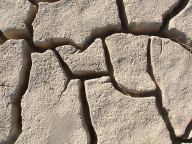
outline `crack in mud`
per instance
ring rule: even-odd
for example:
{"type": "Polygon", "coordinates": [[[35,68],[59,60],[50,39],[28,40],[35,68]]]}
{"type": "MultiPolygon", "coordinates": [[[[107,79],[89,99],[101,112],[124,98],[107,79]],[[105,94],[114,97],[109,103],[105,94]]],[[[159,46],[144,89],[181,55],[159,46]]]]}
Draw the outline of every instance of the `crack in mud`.
{"type": "Polygon", "coordinates": [[[5,35],[4,35],[2,31],[0,31],[0,44],[3,44],[7,39],[5,35]]]}
{"type": "MultiPolygon", "coordinates": [[[[103,76],[108,76],[111,78],[111,82],[114,88],[118,91],[125,95],[129,94],[134,97],[138,97],[143,98],[145,97],[156,96],[156,105],[159,113],[162,117],[165,123],[168,130],[173,143],[175,144],[179,144],[182,142],[192,142],[192,139],[187,139],[192,129],[192,122],[190,122],[186,129],[183,137],[176,137],[173,127],[169,119],[167,110],[163,107],[162,100],[162,93],[156,81],[153,73],[153,69],[151,63],[151,59],[150,48],[151,40],[149,40],[149,45],[148,49],[147,56],[148,61],[147,70],[152,79],[155,83],[157,87],[156,91],[149,92],[136,94],[129,92],[128,93],[118,86],[118,84],[115,79],[113,70],[113,66],[111,62],[110,55],[107,46],[105,42],[105,38],[113,34],[118,33],[128,33],[129,28],[128,26],[128,22],[125,11],[123,0],[115,0],[118,8],[119,17],[121,21],[121,29],[119,29],[115,26],[109,25],[105,27],[93,30],[93,31],[89,37],[87,37],[83,45],[76,44],[73,40],[67,39],[51,39],[47,40],[48,45],[44,43],[40,44],[34,44],[33,39],[33,29],[32,24],[37,14],[38,10],[38,2],[34,0],[27,0],[31,2],[31,9],[28,16],[26,22],[30,36],[28,37],[24,37],[30,46],[32,51],[42,53],[48,49],[52,49],[56,55],[64,71],[67,75],[68,79],[68,84],[71,79],[81,79],[81,100],[85,122],[88,128],[90,134],[91,140],[91,144],[96,144],[98,140],[97,135],[92,124],[89,107],[89,105],[86,98],[86,94],[84,82],[86,80],[92,79],[99,78],[103,76]],[[95,40],[97,38],[101,38],[102,40],[105,55],[106,65],[108,70],[108,74],[102,73],[93,73],[82,75],[83,76],[78,75],[74,75],[67,64],[63,60],[59,54],[55,49],[56,47],[64,45],[70,45],[82,51],[86,50],[95,40]]],[[[157,36],[163,38],[167,38],[179,44],[186,49],[191,52],[191,46],[181,41],[174,38],[175,37],[166,36],[163,32],[167,27],[169,22],[172,18],[178,14],[185,8],[189,1],[190,0],[181,0],[164,18],[159,32],[145,33],[130,33],[136,35],[140,35],[157,36]]],[[[7,140],[2,144],[13,144],[17,139],[22,131],[21,105],[21,101],[22,97],[25,93],[28,87],[29,77],[32,63],[30,60],[30,64],[26,66],[25,72],[21,73],[25,75],[22,77],[23,81],[19,90],[18,91],[18,97],[16,102],[10,102],[15,105],[19,112],[17,113],[19,121],[18,126],[20,132],[17,136],[13,137],[9,136],[7,140]]],[[[21,30],[19,35],[14,34],[15,29],[11,33],[15,39],[23,39],[23,33],[21,30]]],[[[4,43],[8,38],[0,30],[0,43],[4,43]]],[[[51,2],[56,2],[60,0],[55,0],[51,2]]],[[[68,85],[64,89],[65,91],[68,85]]],[[[45,0],[39,0],[42,1],[47,1],[45,0]]]]}
{"type": "Polygon", "coordinates": [[[161,25],[160,29],[160,33],[162,33],[162,32],[165,28],[166,30],[169,23],[170,20],[178,14],[186,7],[189,2],[189,0],[179,0],[178,4],[169,12],[164,16],[162,25],[161,25]]]}
{"type": "Polygon", "coordinates": [[[121,88],[118,84],[114,76],[114,72],[113,65],[112,65],[110,56],[107,46],[105,42],[105,39],[102,39],[103,46],[105,57],[106,65],[108,72],[108,76],[110,77],[111,81],[112,84],[115,89],[125,95],[130,95],[132,97],[137,97],[141,98],[152,97],[156,94],[156,91],[150,91],[141,93],[143,92],[141,92],[135,93],[124,88],[121,88]]]}
{"type": "Polygon", "coordinates": [[[187,126],[185,130],[185,132],[183,136],[182,137],[182,141],[186,143],[192,143],[192,138],[188,138],[190,134],[192,131],[192,119],[187,126]]]}
{"type": "Polygon", "coordinates": [[[148,63],[148,72],[154,82],[155,82],[157,90],[156,88],[156,106],[160,115],[162,116],[162,120],[163,119],[166,126],[169,132],[171,140],[172,140],[173,144],[181,144],[182,140],[182,139],[177,137],[176,135],[173,127],[168,116],[168,111],[163,107],[162,98],[162,92],[155,78],[152,65],[151,62],[151,38],[149,41],[149,46],[147,51],[148,63]]]}
{"type": "Polygon", "coordinates": [[[84,121],[88,129],[88,131],[90,135],[90,144],[97,144],[98,139],[97,136],[97,135],[92,123],[90,111],[89,105],[87,100],[86,95],[84,80],[79,81],[81,82],[80,96],[82,108],[82,112],[84,116],[84,121]]]}
{"type": "Polygon", "coordinates": [[[127,31],[128,33],[128,22],[127,17],[125,11],[125,7],[123,1],[124,0],[116,0],[116,4],[118,8],[119,17],[121,21],[121,25],[122,31],[126,33],[127,31]]]}
{"type": "Polygon", "coordinates": [[[9,105],[11,105],[11,122],[12,122],[11,126],[11,130],[9,135],[6,140],[5,140],[0,144],[14,144],[18,138],[19,136],[22,132],[22,118],[21,114],[22,110],[21,103],[22,98],[26,91],[28,87],[29,79],[30,72],[32,64],[31,57],[30,53],[27,53],[24,60],[25,61],[22,66],[20,74],[18,83],[16,89],[14,93],[15,98],[11,100],[8,104],[9,105]],[[15,119],[18,122],[16,123],[15,124],[15,119]],[[27,57],[27,61],[26,59],[27,57]]]}

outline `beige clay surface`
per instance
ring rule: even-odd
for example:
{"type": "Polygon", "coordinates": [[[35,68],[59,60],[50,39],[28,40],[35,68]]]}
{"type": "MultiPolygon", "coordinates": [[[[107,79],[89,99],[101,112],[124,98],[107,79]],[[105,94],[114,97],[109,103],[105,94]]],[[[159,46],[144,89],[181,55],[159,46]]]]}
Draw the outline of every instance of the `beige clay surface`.
{"type": "Polygon", "coordinates": [[[186,144],[192,144],[192,0],[0,0],[0,144],[186,144]]]}

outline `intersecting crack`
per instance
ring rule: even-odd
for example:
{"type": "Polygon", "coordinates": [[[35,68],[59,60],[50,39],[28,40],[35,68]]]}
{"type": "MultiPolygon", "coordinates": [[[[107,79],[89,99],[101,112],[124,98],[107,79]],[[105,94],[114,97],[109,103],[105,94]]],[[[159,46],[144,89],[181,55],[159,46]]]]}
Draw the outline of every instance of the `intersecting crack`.
{"type": "Polygon", "coordinates": [[[97,135],[92,124],[90,113],[88,102],[87,103],[85,88],[84,81],[90,79],[99,78],[106,75],[102,74],[96,74],[84,75],[82,76],[74,75],[72,71],[71,71],[69,67],[63,60],[58,52],[55,49],[53,50],[63,69],[67,75],[67,76],[69,79],[68,81],[65,89],[66,89],[70,81],[70,80],[75,79],[79,79],[81,80],[80,89],[80,99],[82,108],[82,112],[84,117],[84,122],[86,126],[88,134],[90,135],[90,143],[93,144],[97,144],[97,135]]]}
{"type": "MultiPolygon", "coordinates": [[[[102,28],[94,29],[89,37],[88,36],[82,46],[77,45],[73,40],[69,39],[57,39],[55,38],[47,40],[47,44],[39,44],[35,45],[33,41],[33,29],[32,24],[38,11],[38,2],[45,2],[45,1],[50,2],[49,0],[41,0],[37,1],[33,0],[28,0],[32,3],[30,12],[26,21],[26,23],[30,32],[30,37],[24,36],[22,32],[18,35],[13,38],[19,39],[23,38],[27,40],[28,44],[34,48],[33,51],[39,52],[43,52],[47,49],[52,49],[55,53],[64,70],[69,78],[68,84],[71,79],[81,79],[81,100],[85,122],[87,125],[91,138],[91,144],[97,144],[97,135],[92,124],[89,107],[86,97],[84,82],[85,80],[99,78],[103,76],[110,76],[112,84],[113,84],[114,88],[125,95],[129,94],[134,97],[141,97],[139,98],[155,96],[156,98],[156,102],[157,108],[164,121],[169,132],[171,138],[174,144],[179,144],[182,142],[192,142],[192,140],[187,138],[192,128],[192,123],[190,122],[186,129],[186,131],[183,137],[176,137],[175,132],[171,123],[169,119],[167,110],[163,107],[162,100],[162,94],[161,90],[158,85],[153,74],[153,69],[151,65],[151,61],[150,48],[151,41],[149,39],[148,51],[147,55],[148,61],[148,72],[152,79],[155,83],[157,87],[156,91],[149,92],[136,94],[131,92],[125,92],[125,90],[119,87],[117,83],[113,74],[113,66],[111,62],[109,52],[105,42],[105,38],[112,34],[123,32],[127,34],[129,30],[127,17],[126,16],[124,7],[123,0],[116,0],[118,8],[119,15],[121,22],[121,30],[112,25],[107,26],[102,28]],[[97,38],[102,38],[103,45],[105,54],[105,58],[107,65],[108,70],[108,74],[100,73],[87,74],[82,76],[73,74],[68,65],[64,62],[59,54],[55,49],[56,47],[64,45],[71,45],[78,49],[82,51],[86,50],[90,45],[97,38]]],[[[139,35],[158,36],[162,38],[168,38],[175,42],[180,44],[186,49],[191,52],[191,46],[182,41],[175,39],[176,36],[171,37],[166,35],[161,32],[167,28],[169,21],[181,11],[188,4],[189,0],[180,0],[179,4],[171,11],[164,16],[164,20],[159,32],[151,33],[131,33],[135,35],[139,35]]],[[[24,66],[23,71],[21,71],[21,75],[19,85],[22,86],[18,88],[17,94],[18,96],[15,102],[11,103],[15,105],[18,111],[17,118],[21,120],[17,127],[19,128],[20,134],[22,130],[21,111],[21,105],[20,105],[22,97],[27,89],[28,85],[31,65],[31,59],[30,63],[24,66]]],[[[19,134],[15,137],[8,137],[7,141],[2,144],[13,144],[19,136],[19,134]]],[[[0,30],[0,43],[4,43],[7,39],[4,34],[0,30]]],[[[55,0],[51,2],[55,2],[60,0],[55,0]]],[[[64,90],[68,87],[66,86],[64,90]]],[[[14,33],[11,34],[15,35],[14,33]]]]}
{"type": "MultiPolygon", "coordinates": [[[[104,27],[100,28],[96,28],[92,31],[91,35],[87,37],[82,45],[80,46],[73,41],[72,39],[64,38],[55,38],[47,39],[46,42],[34,42],[37,44],[34,44],[33,40],[33,36],[26,39],[31,46],[36,50],[33,50],[39,52],[46,51],[42,49],[52,49],[59,46],[66,45],[71,45],[78,49],[82,51],[86,50],[92,43],[96,38],[101,38],[103,39],[113,34],[118,33],[129,33],[133,34],[137,36],[139,35],[158,36],[162,38],[166,38],[170,39],[175,42],[178,43],[188,50],[191,51],[191,46],[187,44],[183,41],[179,39],[176,39],[180,36],[173,36],[165,35],[165,34],[161,32],[165,29],[166,29],[167,25],[169,22],[169,20],[179,13],[188,4],[189,0],[182,0],[177,4],[174,9],[168,12],[164,17],[163,23],[161,27],[159,32],[150,32],[152,33],[140,32],[138,33],[129,31],[128,21],[126,16],[125,11],[123,0],[116,0],[117,8],[118,6],[119,17],[121,21],[121,29],[117,29],[117,27],[112,25],[108,25],[104,27]]],[[[26,25],[27,25],[31,35],[33,35],[33,29],[32,24],[35,18],[38,11],[38,2],[34,0],[28,0],[30,1],[32,6],[30,12],[26,21],[26,25]]],[[[48,0],[42,0],[42,2],[51,2],[48,0]]],[[[21,39],[23,37],[14,37],[17,39],[21,39]]],[[[50,3],[60,1],[58,0],[54,0],[56,1],[50,1],[52,2],[50,3]]]]}
{"type": "Polygon", "coordinates": [[[101,38],[106,37],[112,34],[116,33],[120,33],[121,31],[121,30],[116,28],[116,26],[112,25],[107,25],[107,26],[100,28],[95,28],[89,36],[85,39],[84,43],[80,45],[81,44],[76,44],[72,39],[66,38],[54,38],[46,39],[46,41],[44,42],[34,42],[36,47],[39,47],[41,49],[54,49],[52,48],[57,47],[65,45],[71,45],[77,48],[78,49],[82,50],[82,51],[87,49],[93,42],[97,38],[101,38]]]}
{"type": "Polygon", "coordinates": [[[155,77],[153,73],[153,68],[151,64],[151,56],[150,52],[151,46],[151,38],[149,41],[148,54],[147,52],[148,62],[148,72],[152,79],[155,83],[157,88],[156,91],[156,105],[159,113],[162,117],[165,123],[170,135],[170,139],[171,138],[173,143],[175,144],[179,144],[181,143],[181,139],[176,137],[175,132],[171,123],[168,116],[168,112],[167,112],[166,108],[163,107],[162,98],[162,93],[160,88],[156,81],[155,77]]]}
{"type": "MultiPolygon", "coordinates": [[[[156,93],[156,103],[159,113],[162,117],[166,125],[168,130],[169,130],[170,136],[174,144],[176,143],[177,144],[177,143],[179,144],[183,142],[192,142],[192,139],[190,139],[188,138],[190,133],[192,129],[192,125],[191,121],[190,121],[185,130],[184,134],[180,136],[176,136],[175,130],[174,129],[170,120],[170,118],[168,110],[163,106],[162,97],[162,92],[158,84],[154,75],[153,68],[151,62],[151,57],[152,57],[150,53],[151,52],[150,48],[151,50],[151,39],[150,41],[150,47],[148,49],[148,60],[149,64],[148,67],[148,71],[151,77],[155,83],[157,88],[156,93]]],[[[161,51],[159,51],[159,55],[161,55],[162,49],[162,38],[161,41],[161,51]]]]}
{"type": "Polygon", "coordinates": [[[168,24],[171,19],[178,14],[186,7],[190,0],[179,0],[179,2],[172,10],[167,12],[163,17],[163,22],[160,28],[160,33],[162,33],[164,29],[167,29],[168,24]]]}
{"type": "Polygon", "coordinates": [[[116,80],[115,81],[113,66],[111,62],[111,60],[109,52],[107,46],[105,42],[105,39],[102,39],[103,46],[105,55],[106,65],[107,63],[108,75],[110,76],[112,84],[116,90],[117,90],[125,95],[129,95],[133,97],[139,97],[141,98],[154,96],[156,93],[155,91],[151,91],[140,93],[133,93],[133,92],[128,90],[124,88],[119,87],[119,86],[116,80]]]}
{"type": "Polygon", "coordinates": [[[190,134],[192,131],[192,119],[187,126],[185,130],[185,132],[183,136],[182,137],[182,141],[186,143],[190,143],[191,142],[192,144],[192,138],[188,138],[190,134]]]}
{"type": "MultiPolygon", "coordinates": [[[[130,33],[136,35],[140,35],[157,36],[170,39],[180,44],[186,48],[191,50],[191,46],[190,46],[184,42],[179,39],[176,38],[179,36],[168,36],[162,33],[162,30],[165,29],[170,19],[172,18],[180,12],[188,4],[189,0],[180,0],[180,2],[175,7],[175,8],[165,15],[164,18],[163,23],[159,32],[153,32],[149,33],[143,32],[135,33],[137,32],[129,32],[128,30],[129,26],[128,28],[127,18],[125,12],[123,0],[116,0],[117,5],[119,14],[119,17],[121,21],[121,29],[117,29],[116,26],[110,25],[106,26],[102,28],[97,28],[92,31],[91,35],[87,37],[83,45],[80,46],[76,44],[73,40],[65,38],[65,39],[52,38],[46,40],[47,45],[43,42],[37,42],[40,44],[34,45],[33,41],[33,37],[23,37],[23,36],[22,32],[18,35],[22,35],[21,37],[19,36],[14,37],[15,39],[19,39],[23,38],[27,40],[29,44],[33,45],[33,48],[36,48],[37,51],[43,51],[42,48],[48,49],[52,49],[56,47],[69,44],[77,48],[78,49],[84,50],[89,47],[90,44],[97,38],[105,38],[110,35],[123,32],[124,33],[130,33]]],[[[26,21],[26,25],[27,25],[31,35],[33,35],[33,31],[32,24],[38,11],[38,1],[37,1],[33,0],[29,0],[27,1],[31,2],[31,7],[30,12],[26,21]]],[[[39,1],[40,2],[56,2],[60,0],[51,1],[47,0],[46,0],[39,1]]]]}
{"type": "Polygon", "coordinates": [[[10,105],[12,105],[11,110],[11,126],[9,134],[6,140],[2,141],[2,143],[0,144],[14,144],[17,139],[21,133],[22,131],[22,121],[21,110],[22,112],[21,104],[21,100],[26,91],[28,87],[28,86],[30,71],[32,63],[30,54],[30,50],[29,49],[25,49],[23,52],[23,55],[26,55],[22,58],[24,58],[24,62],[21,68],[21,70],[19,76],[19,80],[15,90],[13,94],[14,94],[14,99],[13,99],[9,102],[7,106],[10,105]],[[14,122],[16,119],[18,123],[14,123],[14,122]]]}

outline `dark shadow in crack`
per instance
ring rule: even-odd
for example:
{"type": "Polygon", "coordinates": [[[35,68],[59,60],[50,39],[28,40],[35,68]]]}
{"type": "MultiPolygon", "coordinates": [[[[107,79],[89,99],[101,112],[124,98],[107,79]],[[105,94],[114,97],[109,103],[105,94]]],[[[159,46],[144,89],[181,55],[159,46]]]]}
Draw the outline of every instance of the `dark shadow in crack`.
{"type": "Polygon", "coordinates": [[[111,82],[114,88],[120,92],[125,95],[127,94],[124,90],[120,88],[115,79],[114,74],[113,65],[112,65],[110,56],[107,46],[105,42],[105,39],[102,39],[102,41],[104,52],[106,64],[107,69],[108,73],[109,77],[110,75],[111,82]]]}
{"type": "Polygon", "coordinates": [[[129,31],[128,26],[128,20],[126,14],[124,5],[123,0],[116,0],[116,2],[118,10],[120,21],[121,19],[121,24],[122,32],[126,32],[125,33],[129,31]]]}
{"type": "Polygon", "coordinates": [[[166,35],[166,37],[171,40],[175,42],[180,44],[181,45],[187,50],[191,52],[192,52],[192,39],[186,36],[185,33],[179,31],[175,28],[173,28],[171,29],[166,32],[166,34],[165,33],[161,35],[166,35]]]}
{"type": "Polygon", "coordinates": [[[64,62],[64,61],[57,50],[53,49],[54,52],[62,67],[69,78],[73,79],[77,79],[77,77],[75,77],[73,73],[67,64],[67,63],[64,62]]]}
{"type": "Polygon", "coordinates": [[[190,139],[189,136],[192,132],[192,119],[187,126],[185,130],[185,134],[182,136],[183,142],[189,143],[190,141],[192,144],[192,136],[190,139]]]}
{"type": "Polygon", "coordinates": [[[85,38],[84,42],[79,44],[72,40],[73,39],[67,38],[50,38],[43,41],[34,41],[35,46],[40,48],[41,49],[53,49],[60,46],[66,45],[70,45],[74,47],[82,52],[88,48],[95,40],[97,38],[103,38],[115,33],[121,32],[121,28],[116,25],[107,25],[107,26],[100,28],[95,28],[87,38],[85,38]]]}
{"type": "Polygon", "coordinates": [[[192,40],[189,36],[188,38],[185,33],[180,31],[175,28],[173,28],[169,30],[168,31],[168,27],[170,20],[180,13],[187,5],[189,2],[189,0],[180,0],[178,4],[169,12],[166,14],[165,15],[163,19],[163,24],[161,25],[159,33],[156,33],[160,36],[158,37],[165,37],[172,40],[173,41],[178,43],[188,50],[188,51],[192,52],[192,40]]]}
{"type": "Polygon", "coordinates": [[[75,43],[73,40],[65,38],[49,38],[51,39],[47,39],[44,41],[34,41],[34,45],[39,49],[45,49],[43,50],[50,49],[55,49],[57,47],[65,45],[70,45],[76,48],[77,49],[81,50],[82,48],[80,47],[76,44],[75,43]]]}
{"type": "MultiPolygon", "coordinates": [[[[25,23],[26,29],[19,29],[13,28],[9,28],[5,31],[3,32],[4,38],[6,35],[7,39],[28,39],[32,38],[33,29],[31,25],[33,20],[34,20],[35,17],[38,9],[38,5],[34,4],[36,3],[32,1],[34,0],[28,0],[31,4],[30,8],[28,12],[27,19],[26,17],[25,23]]],[[[2,33],[1,31],[0,33],[2,33]]]]}
{"type": "Polygon", "coordinates": [[[161,25],[161,23],[157,22],[142,22],[138,23],[132,22],[129,24],[129,32],[137,35],[142,35],[140,34],[145,35],[158,35],[158,32],[161,25]]]}
{"type": "Polygon", "coordinates": [[[10,96],[10,101],[8,104],[8,106],[11,106],[11,130],[9,134],[9,135],[5,141],[0,144],[14,144],[15,142],[18,138],[22,131],[22,118],[21,114],[22,110],[21,104],[21,100],[26,91],[28,87],[30,72],[32,64],[31,58],[31,54],[30,49],[27,49],[28,45],[27,43],[24,43],[24,48],[22,52],[23,54],[23,60],[24,62],[22,66],[21,65],[21,70],[19,76],[19,80],[15,90],[12,96],[10,96]]]}
{"type": "Polygon", "coordinates": [[[85,39],[83,44],[81,46],[83,50],[85,50],[94,42],[96,38],[101,38],[101,39],[109,36],[110,35],[115,34],[113,33],[118,33],[122,32],[120,24],[118,25],[119,24],[115,25],[109,24],[105,26],[104,27],[96,28],[91,32],[90,36],[89,36],[85,39]]]}
{"type": "MultiPolygon", "coordinates": [[[[27,25],[30,36],[26,36],[25,32],[19,31],[14,29],[10,30],[9,35],[14,39],[25,39],[30,44],[33,49],[34,52],[44,52],[46,48],[47,49],[52,49],[59,46],[66,45],[71,45],[80,50],[80,51],[84,51],[85,50],[94,42],[96,38],[105,38],[112,34],[124,32],[122,33],[128,33],[128,29],[129,29],[128,25],[128,21],[126,16],[125,9],[123,2],[123,0],[116,0],[119,15],[121,22],[121,28],[118,24],[116,25],[112,25],[110,24],[104,27],[94,29],[92,32],[85,40],[82,44],[76,44],[72,39],[64,38],[51,38],[41,42],[39,41],[33,41],[33,29],[32,24],[38,11],[38,2],[34,0],[27,0],[32,3],[31,4],[31,8],[26,21],[26,25],[27,25]]],[[[130,31],[131,34],[138,35],[158,36],[163,38],[167,38],[181,44],[182,42],[182,46],[187,47],[189,47],[187,43],[186,42],[186,38],[180,42],[180,38],[178,41],[178,37],[183,36],[185,36],[185,34],[178,31],[177,32],[176,36],[173,36],[176,34],[167,35],[161,32],[170,19],[180,12],[187,4],[189,0],[181,0],[177,6],[169,13],[165,16],[163,23],[161,27],[161,31],[159,32],[144,32],[146,31],[132,32],[130,31]]],[[[55,2],[60,0],[55,0],[51,2],[55,2]]],[[[44,0],[47,1],[49,0],[44,0]]]]}
{"type": "Polygon", "coordinates": [[[166,29],[168,28],[169,21],[178,14],[186,7],[189,2],[189,0],[179,0],[179,3],[170,11],[163,16],[163,23],[160,28],[160,33],[166,29]]]}
{"type": "Polygon", "coordinates": [[[110,75],[111,82],[114,88],[118,91],[125,95],[130,95],[132,97],[137,97],[141,98],[152,97],[156,95],[156,91],[151,91],[141,92],[137,92],[130,90],[123,86],[120,86],[117,82],[114,76],[114,72],[113,65],[112,65],[110,56],[107,46],[105,42],[105,39],[102,39],[102,41],[104,52],[106,64],[107,69],[108,73],[109,77],[110,75]]]}
{"type": "Polygon", "coordinates": [[[62,58],[58,51],[54,49],[52,49],[54,52],[62,67],[64,71],[67,75],[68,79],[69,77],[69,81],[72,79],[79,79],[86,80],[98,78],[105,76],[108,76],[107,73],[103,72],[94,72],[92,71],[88,72],[84,72],[78,75],[77,74],[73,74],[73,73],[70,68],[67,64],[62,58]]]}
{"type": "Polygon", "coordinates": [[[6,37],[8,39],[25,39],[26,37],[30,37],[29,34],[28,29],[19,29],[21,30],[13,28],[10,28],[3,32],[3,33],[6,37]]]}
{"type": "Polygon", "coordinates": [[[38,5],[37,0],[27,0],[30,2],[34,5],[38,5]]]}
{"type": "MultiPolygon", "coordinates": [[[[117,1],[120,10],[119,11],[122,23],[121,25],[123,30],[121,31],[119,28],[115,27],[106,26],[105,28],[100,28],[96,29],[92,32],[91,36],[87,38],[83,47],[84,48],[81,48],[71,40],[61,39],[60,40],[54,39],[50,39],[51,48],[62,45],[68,44],[72,45],[77,48],[85,50],[96,38],[100,38],[104,39],[106,37],[112,34],[116,33],[123,32],[128,29],[126,17],[124,10],[124,6],[122,4],[122,0],[119,3],[118,0],[117,1]]],[[[168,117],[168,113],[162,104],[162,94],[160,89],[158,85],[156,83],[157,87],[157,91],[155,94],[157,95],[156,102],[159,112],[162,116],[170,133],[170,135],[174,143],[174,144],[178,144],[182,142],[179,141],[185,141],[187,142],[189,140],[181,140],[180,138],[176,138],[174,130],[168,117]]],[[[85,111],[89,110],[88,103],[87,104],[84,82],[84,80],[89,79],[98,78],[102,76],[107,76],[103,74],[88,74],[84,76],[74,76],[71,71],[67,64],[66,65],[63,61],[63,67],[67,72],[68,70],[68,75],[72,78],[79,78],[83,79],[82,83],[83,83],[82,94],[84,98],[82,104],[85,104],[85,111]]],[[[113,86],[119,91],[124,94],[126,94],[118,85],[113,75],[113,67],[110,61],[110,56],[106,45],[103,39],[103,42],[105,53],[105,57],[107,62],[108,68],[108,73],[111,77],[113,86]]],[[[189,0],[183,0],[183,4],[179,4],[179,7],[173,12],[172,16],[168,16],[168,14],[164,19],[164,23],[161,28],[161,30],[165,29],[166,26],[171,18],[182,10],[187,4],[189,0]]],[[[180,41],[174,40],[176,38],[169,38],[172,36],[166,36],[162,34],[156,33],[150,33],[138,32],[140,33],[135,33],[135,35],[155,35],[161,37],[172,39],[174,41],[178,43],[180,43],[180,41]]],[[[25,92],[28,86],[28,79],[30,71],[30,67],[26,73],[25,83],[21,89],[20,96],[22,96],[25,92]]],[[[29,28],[28,28],[31,34],[33,34],[33,32],[32,23],[36,15],[35,11],[34,14],[29,18],[28,22],[29,28]]],[[[151,64],[150,54],[150,50],[149,49],[148,56],[148,61],[150,62],[148,66],[148,70],[153,80],[155,81],[151,64]]],[[[94,127],[88,126],[91,128],[89,128],[91,132],[93,143],[96,143],[97,139],[97,137],[94,131],[94,127]]],[[[87,117],[88,124],[92,125],[91,123],[90,112],[88,111],[89,112],[84,112],[85,117],[87,117]]],[[[16,103],[16,107],[18,107],[19,115],[21,115],[20,97],[19,99],[18,97],[18,103],[16,103]]],[[[1,31],[0,36],[2,40],[2,36],[5,42],[7,39],[2,32],[1,31]]],[[[31,36],[30,37],[28,41],[32,45],[34,45],[31,36]]],[[[20,126],[20,129],[22,125],[22,121],[20,116],[19,128],[20,126]]],[[[28,0],[31,2],[35,5],[37,6],[37,4],[32,0],[28,0]]],[[[16,36],[18,37],[27,39],[25,38],[23,34],[22,36],[16,36]]],[[[184,34],[180,32],[176,35],[184,35],[184,34]]],[[[15,139],[14,137],[9,139],[13,139],[14,142],[16,138],[15,139]]],[[[190,125],[189,123],[188,127],[192,127],[190,125]]],[[[14,29],[12,33],[13,35],[14,33],[14,29]]],[[[188,130],[186,130],[186,133],[188,133],[188,130]]],[[[10,140],[8,143],[11,144],[10,140]]],[[[29,64],[29,68],[30,66],[32,64],[29,64]]],[[[6,142],[2,143],[6,144],[6,142]]],[[[48,45],[46,48],[49,47],[48,45]]]]}
{"type": "Polygon", "coordinates": [[[0,31],[0,44],[2,44],[8,40],[5,35],[4,35],[2,31],[0,31]]]}
{"type": "Polygon", "coordinates": [[[165,123],[166,127],[169,132],[171,140],[172,140],[173,144],[181,144],[182,140],[181,138],[176,137],[174,129],[171,123],[168,115],[168,111],[163,106],[162,97],[162,93],[160,88],[156,80],[153,72],[153,68],[151,62],[151,40],[150,38],[148,42],[147,57],[148,67],[147,67],[148,69],[147,70],[152,80],[155,82],[157,90],[156,88],[156,105],[159,113],[162,117],[165,123]]]}
{"type": "Polygon", "coordinates": [[[84,116],[84,121],[90,135],[90,144],[97,144],[98,139],[97,136],[96,132],[93,126],[91,117],[89,105],[87,100],[86,95],[84,80],[81,80],[80,96],[81,103],[83,116],[84,116]]]}
{"type": "Polygon", "coordinates": [[[32,24],[35,18],[39,8],[38,4],[30,0],[29,1],[31,2],[30,9],[27,16],[26,22],[25,22],[27,26],[28,30],[30,34],[30,37],[27,39],[32,39],[33,37],[33,28],[32,24]]]}

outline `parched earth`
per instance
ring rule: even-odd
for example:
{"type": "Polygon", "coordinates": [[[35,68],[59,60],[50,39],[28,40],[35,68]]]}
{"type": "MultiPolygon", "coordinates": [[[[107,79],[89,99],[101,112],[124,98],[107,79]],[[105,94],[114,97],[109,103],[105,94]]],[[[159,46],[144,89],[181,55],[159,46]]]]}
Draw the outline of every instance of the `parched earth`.
{"type": "Polygon", "coordinates": [[[0,144],[177,144],[192,143],[192,0],[0,0],[0,144]]]}

